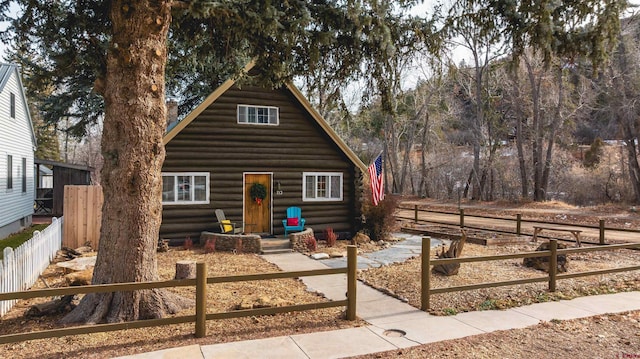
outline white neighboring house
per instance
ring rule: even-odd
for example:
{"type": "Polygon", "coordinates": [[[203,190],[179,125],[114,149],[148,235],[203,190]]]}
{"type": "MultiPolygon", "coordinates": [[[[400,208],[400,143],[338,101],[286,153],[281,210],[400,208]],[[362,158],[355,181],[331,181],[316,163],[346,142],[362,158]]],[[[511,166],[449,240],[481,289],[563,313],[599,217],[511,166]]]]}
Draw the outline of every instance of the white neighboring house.
{"type": "Polygon", "coordinates": [[[18,65],[12,64],[0,63],[0,239],[31,225],[34,211],[35,186],[34,179],[34,153],[36,146],[36,140],[18,65]]]}

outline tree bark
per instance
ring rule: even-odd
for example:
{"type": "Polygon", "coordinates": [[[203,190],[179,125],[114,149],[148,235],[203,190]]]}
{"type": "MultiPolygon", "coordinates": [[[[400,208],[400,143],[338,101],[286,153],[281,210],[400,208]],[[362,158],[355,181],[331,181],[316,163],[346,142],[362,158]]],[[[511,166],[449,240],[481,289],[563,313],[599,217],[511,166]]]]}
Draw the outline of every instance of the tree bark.
{"type": "Polygon", "coordinates": [[[533,107],[532,112],[532,126],[533,130],[532,137],[532,155],[533,177],[533,201],[542,201],[546,198],[542,185],[543,169],[544,165],[542,158],[544,138],[543,129],[543,121],[540,106],[540,91],[541,79],[537,80],[530,59],[526,56],[523,57],[527,70],[527,73],[531,90],[531,94],[533,107]]]}
{"type": "MultiPolygon", "coordinates": [[[[171,18],[171,0],[154,1],[113,1],[111,11],[113,34],[107,56],[104,88],[105,110],[102,146],[104,165],[101,172],[104,195],[101,236],[92,284],[158,281],[156,250],[161,220],[161,169],[165,154],[162,139],[165,129],[164,77],[167,52],[167,36],[171,18]]],[[[175,313],[188,303],[162,290],[139,290],[141,291],[88,294],[63,322],[115,322],[164,317],[167,313],[175,313]]]]}

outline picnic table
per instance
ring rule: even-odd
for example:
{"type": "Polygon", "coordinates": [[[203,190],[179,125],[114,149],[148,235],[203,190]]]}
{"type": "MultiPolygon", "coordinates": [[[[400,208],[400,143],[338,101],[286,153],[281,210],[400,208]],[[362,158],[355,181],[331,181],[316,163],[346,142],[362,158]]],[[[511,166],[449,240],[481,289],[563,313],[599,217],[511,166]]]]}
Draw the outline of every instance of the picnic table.
{"type": "Polygon", "coordinates": [[[579,247],[581,246],[580,235],[582,231],[583,230],[579,230],[570,228],[565,228],[546,226],[533,226],[534,229],[532,241],[537,243],[537,236],[544,230],[562,232],[568,232],[572,234],[576,240],[577,246],[579,247]]]}

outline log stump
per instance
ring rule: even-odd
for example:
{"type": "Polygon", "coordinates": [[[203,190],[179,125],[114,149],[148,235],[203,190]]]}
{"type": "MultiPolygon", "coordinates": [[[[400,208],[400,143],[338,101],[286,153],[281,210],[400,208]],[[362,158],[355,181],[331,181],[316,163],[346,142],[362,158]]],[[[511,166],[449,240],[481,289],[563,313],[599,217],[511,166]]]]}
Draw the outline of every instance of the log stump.
{"type": "Polygon", "coordinates": [[[32,305],[23,315],[28,318],[47,316],[55,315],[68,312],[75,308],[74,299],[75,295],[66,295],[59,299],[56,299],[48,302],[32,305]]]}
{"type": "MultiPolygon", "coordinates": [[[[545,256],[546,257],[531,257],[523,259],[523,266],[529,267],[549,273],[549,257],[545,256]]],[[[562,273],[567,272],[569,259],[566,254],[561,254],[557,256],[557,273],[562,273]]],[[[549,242],[545,242],[540,245],[535,251],[546,251],[550,250],[550,246],[549,242]]],[[[557,243],[557,249],[566,249],[567,245],[563,243],[557,243]]]]}
{"type": "Polygon", "coordinates": [[[196,278],[196,261],[177,261],[176,264],[176,270],[175,279],[179,280],[180,279],[192,279],[196,278]]]}
{"type": "MultiPolygon", "coordinates": [[[[465,229],[461,229],[462,234],[460,238],[452,241],[446,253],[443,246],[441,253],[436,253],[436,256],[441,259],[444,258],[458,258],[461,254],[465,243],[467,238],[467,233],[465,229]]],[[[457,275],[460,267],[460,263],[452,263],[446,264],[435,265],[432,270],[433,273],[441,274],[446,276],[457,275]]]]}

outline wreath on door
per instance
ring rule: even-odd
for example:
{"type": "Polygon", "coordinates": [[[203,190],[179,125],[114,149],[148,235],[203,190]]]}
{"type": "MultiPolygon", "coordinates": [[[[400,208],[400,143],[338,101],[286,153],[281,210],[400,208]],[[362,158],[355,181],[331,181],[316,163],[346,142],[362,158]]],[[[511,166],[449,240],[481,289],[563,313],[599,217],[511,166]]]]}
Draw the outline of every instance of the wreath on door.
{"type": "Polygon", "coordinates": [[[265,186],[259,183],[255,183],[251,186],[250,191],[250,193],[251,199],[257,203],[259,205],[261,205],[263,200],[265,199],[267,194],[267,190],[265,186]]]}

